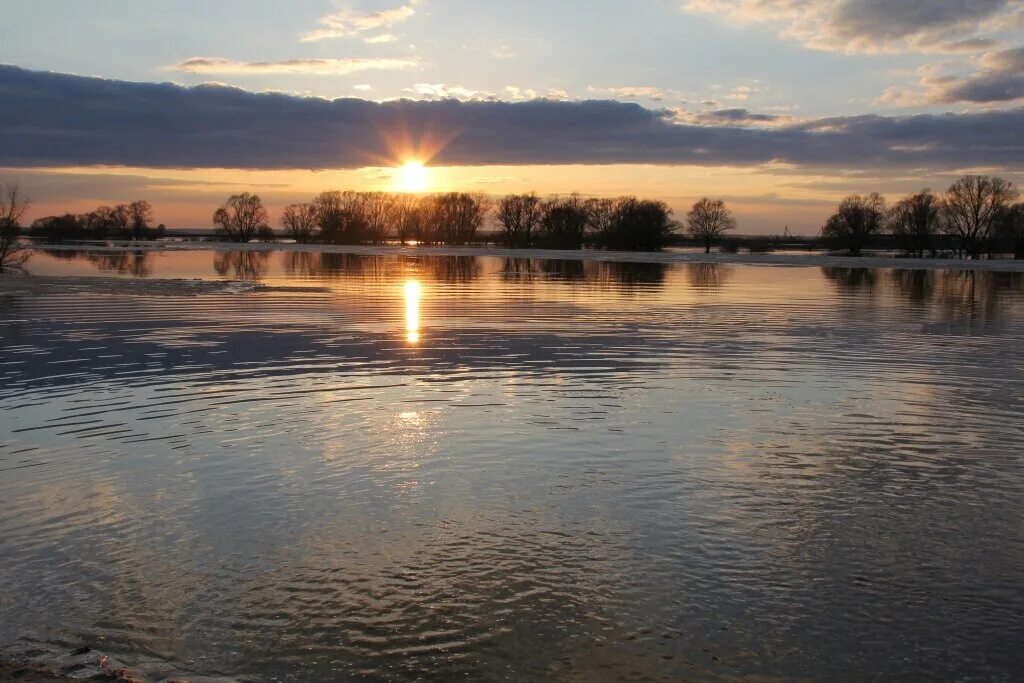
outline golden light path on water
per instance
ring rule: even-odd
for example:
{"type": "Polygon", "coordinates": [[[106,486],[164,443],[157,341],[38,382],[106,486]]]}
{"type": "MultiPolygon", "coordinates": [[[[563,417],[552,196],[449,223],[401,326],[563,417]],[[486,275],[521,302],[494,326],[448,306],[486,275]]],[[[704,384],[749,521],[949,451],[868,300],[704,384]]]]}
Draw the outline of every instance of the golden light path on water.
{"type": "Polygon", "coordinates": [[[415,344],[419,342],[420,338],[420,303],[422,292],[422,287],[419,281],[411,279],[405,282],[404,289],[405,304],[406,308],[405,313],[406,337],[408,343],[415,344]]]}

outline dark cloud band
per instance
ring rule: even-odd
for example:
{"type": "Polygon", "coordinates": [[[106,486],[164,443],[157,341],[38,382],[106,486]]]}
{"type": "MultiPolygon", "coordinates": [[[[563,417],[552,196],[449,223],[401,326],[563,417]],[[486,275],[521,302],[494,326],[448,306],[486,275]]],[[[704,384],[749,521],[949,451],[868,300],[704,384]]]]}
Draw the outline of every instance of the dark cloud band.
{"type": "Polygon", "coordinates": [[[322,100],[209,85],[188,88],[170,84],[134,83],[0,67],[0,150],[6,166],[120,165],[161,168],[327,169],[390,164],[417,150],[433,153],[432,163],[455,165],[636,163],[722,165],[786,162],[801,165],[871,168],[908,167],[943,169],[980,165],[1019,169],[1024,165],[1024,109],[956,115],[924,115],[900,118],[865,116],[826,119],[763,130],[737,127],[725,120],[717,125],[680,124],[667,112],[652,111],[635,104],[606,101],[562,102],[543,100],[524,102],[395,101],[380,103],[356,99],[322,100]]]}

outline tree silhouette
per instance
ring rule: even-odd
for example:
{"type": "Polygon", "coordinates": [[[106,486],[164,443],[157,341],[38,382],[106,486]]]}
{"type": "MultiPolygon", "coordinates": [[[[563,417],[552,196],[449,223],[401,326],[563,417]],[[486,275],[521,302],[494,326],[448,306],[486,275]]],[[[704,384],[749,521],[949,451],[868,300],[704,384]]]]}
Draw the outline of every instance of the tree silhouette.
{"type": "Polygon", "coordinates": [[[894,237],[898,246],[909,254],[922,257],[927,249],[934,252],[934,239],[940,228],[941,214],[941,204],[937,197],[927,189],[898,201],[889,211],[886,218],[887,227],[894,237]]]}
{"type": "Polygon", "coordinates": [[[526,247],[532,244],[540,223],[546,212],[544,205],[535,193],[504,196],[497,204],[496,220],[503,230],[503,240],[509,247],[526,247]]]}
{"type": "Polygon", "coordinates": [[[1000,238],[1016,259],[1024,259],[1024,203],[1018,203],[1005,209],[999,221],[998,234],[1000,238]]]}
{"type": "Polygon", "coordinates": [[[128,206],[129,221],[131,228],[132,239],[137,240],[144,239],[147,235],[149,226],[153,219],[153,215],[152,208],[149,202],[144,200],[138,200],[131,202],[128,206]]]}
{"type": "Polygon", "coordinates": [[[695,203],[687,216],[687,228],[691,237],[704,243],[705,253],[709,253],[713,241],[717,239],[726,232],[736,228],[736,221],[723,201],[719,199],[712,200],[705,197],[695,203]]]}
{"type": "Polygon", "coordinates": [[[427,240],[434,243],[455,244],[467,244],[475,238],[477,232],[484,222],[490,209],[489,200],[482,194],[452,192],[424,199],[428,208],[426,214],[427,240]]]}
{"type": "Polygon", "coordinates": [[[258,195],[247,193],[233,195],[213,214],[213,222],[217,227],[217,231],[229,240],[237,242],[248,242],[255,237],[260,228],[266,226],[268,214],[258,195]]]}
{"type": "Polygon", "coordinates": [[[948,189],[943,202],[943,220],[948,235],[958,242],[958,251],[976,259],[987,246],[1007,206],[1020,195],[1013,184],[999,177],[968,175],[958,180],[948,189]]]}
{"type": "Polygon", "coordinates": [[[859,255],[870,239],[882,233],[885,210],[885,200],[877,193],[866,195],[851,195],[842,200],[836,211],[828,220],[822,230],[823,237],[838,246],[847,250],[850,255],[859,255]]]}
{"type": "Polygon", "coordinates": [[[574,193],[567,198],[555,198],[542,204],[542,213],[537,232],[537,243],[544,248],[569,249],[578,249],[582,248],[589,221],[588,206],[574,193]]]}
{"type": "Polygon", "coordinates": [[[0,189],[0,272],[17,269],[24,265],[29,256],[29,252],[19,243],[20,221],[30,205],[29,199],[22,194],[17,184],[12,184],[0,189]]]}
{"type": "Polygon", "coordinates": [[[312,204],[291,204],[285,207],[282,214],[281,223],[287,235],[298,243],[305,243],[310,241],[316,228],[316,213],[312,204]]]}
{"type": "Polygon", "coordinates": [[[610,216],[601,216],[598,220],[607,220],[601,245],[611,249],[638,251],[656,251],[662,249],[675,226],[670,217],[672,212],[665,202],[650,200],[642,200],[635,197],[623,197],[614,201],[610,216]]]}

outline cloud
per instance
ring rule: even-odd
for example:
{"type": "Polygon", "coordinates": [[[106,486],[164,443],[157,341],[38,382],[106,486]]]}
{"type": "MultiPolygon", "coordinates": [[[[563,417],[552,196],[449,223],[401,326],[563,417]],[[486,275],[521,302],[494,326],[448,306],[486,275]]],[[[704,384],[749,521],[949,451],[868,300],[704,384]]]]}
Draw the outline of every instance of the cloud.
{"type": "Polygon", "coordinates": [[[490,91],[472,89],[457,85],[419,83],[403,89],[403,92],[425,99],[452,99],[464,101],[499,101],[503,99],[517,101],[541,99],[562,100],[570,99],[566,90],[556,89],[550,89],[543,93],[533,89],[525,89],[515,86],[506,86],[501,93],[490,91]]]}
{"type": "Polygon", "coordinates": [[[655,87],[647,86],[628,86],[606,87],[588,86],[587,91],[591,93],[607,95],[615,98],[634,101],[639,100],[647,100],[657,102],[663,101],[667,99],[681,99],[678,93],[671,91],[666,91],[655,87]]]}
{"type": "Polygon", "coordinates": [[[317,59],[295,59],[273,62],[245,62],[221,58],[193,57],[168,68],[172,70],[200,74],[258,75],[273,74],[344,75],[371,70],[399,70],[415,68],[420,64],[417,60],[378,58],[317,59]]]}
{"type": "Polygon", "coordinates": [[[1011,101],[1024,98],[1024,47],[986,53],[981,59],[978,71],[967,78],[949,81],[938,95],[938,101],[946,103],[959,102],[989,103],[1011,101]]]}
{"type": "Polygon", "coordinates": [[[403,92],[423,98],[436,99],[479,100],[498,100],[498,95],[492,92],[476,90],[455,85],[419,83],[403,89],[403,92]]]}
{"type": "Polygon", "coordinates": [[[364,38],[364,42],[368,44],[380,44],[394,42],[399,38],[392,34],[381,34],[364,38]]]}
{"type": "Polygon", "coordinates": [[[751,127],[777,127],[794,123],[793,117],[779,114],[756,113],[744,108],[728,108],[699,112],[693,112],[683,109],[672,110],[674,120],[678,122],[706,126],[726,126],[751,127]]]}
{"type": "Polygon", "coordinates": [[[980,35],[988,31],[998,31],[1018,20],[1022,11],[1021,0],[686,0],[683,7],[686,11],[713,15],[735,23],[765,23],[777,26],[782,37],[794,39],[810,48],[844,53],[917,51],[924,52],[959,52],[990,48],[995,41],[980,35]]]}
{"type": "Polygon", "coordinates": [[[887,89],[878,100],[882,103],[910,107],[939,104],[966,103],[987,105],[1024,99],[1024,47],[987,52],[975,60],[973,72],[965,74],[953,74],[946,71],[948,64],[927,65],[918,69],[919,77],[918,83],[912,87],[893,86],[887,89]]]}
{"type": "Polygon", "coordinates": [[[320,28],[306,33],[301,36],[302,42],[315,42],[323,40],[353,36],[362,33],[392,26],[407,20],[415,14],[418,0],[410,0],[410,2],[395,8],[371,13],[360,13],[345,9],[329,14],[319,19],[320,28]]]}
{"type": "Polygon", "coordinates": [[[699,126],[675,121],[673,112],[647,109],[637,104],[608,101],[390,101],[381,103],[351,98],[330,100],[207,85],[185,87],[173,84],[135,83],[28,70],[7,66],[0,68],[0,147],[8,166],[39,167],[102,165],[166,168],[317,169],[388,165],[410,148],[434,150],[431,162],[437,165],[602,164],[739,165],[755,167],[774,163],[841,168],[924,168],[930,171],[971,166],[1016,169],[1024,168],[1024,140],[1014,132],[1024,128],[1024,110],[899,117],[869,115],[812,120],[769,129],[743,128],[732,122],[699,126]]]}

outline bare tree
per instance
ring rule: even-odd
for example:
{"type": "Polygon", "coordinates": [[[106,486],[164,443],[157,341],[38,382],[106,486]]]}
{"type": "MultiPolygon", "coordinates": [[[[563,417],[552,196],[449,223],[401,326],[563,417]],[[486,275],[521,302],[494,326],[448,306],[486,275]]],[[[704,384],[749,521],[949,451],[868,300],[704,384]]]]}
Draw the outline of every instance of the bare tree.
{"type": "Polygon", "coordinates": [[[688,231],[691,237],[704,243],[705,253],[709,253],[713,241],[717,239],[726,232],[736,228],[736,221],[731,212],[719,198],[714,200],[704,197],[695,203],[687,215],[688,231]]]}
{"type": "Polygon", "coordinates": [[[106,206],[101,206],[93,211],[79,217],[79,221],[89,238],[100,240],[105,239],[118,227],[115,218],[114,209],[106,206]]]}
{"type": "Polygon", "coordinates": [[[466,244],[474,239],[477,231],[483,224],[491,207],[484,194],[451,192],[428,198],[429,206],[427,223],[428,241],[449,244],[466,244]]]}
{"type": "Polygon", "coordinates": [[[255,237],[260,228],[266,226],[268,215],[258,195],[246,193],[231,196],[213,215],[213,221],[219,233],[223,234],[229,241],[247,242],[255,237]]]}
{"type": "Polygon", "coordinates": [[[1004,211],[999,224],[998,233],[1002,241],[1013,253],[1015,259],[1024,259],[1024,203],[1019,203],[1009,207],[1004,211]]]}
{"type": "Polygon", "coordinates": [[[153,219],[153,213],[152,208],[149,202],[144,200],[137,200],[132,202],[128,205],[129,221],[131,226],[132,238],[136,240],[144,239],[147,235],[150,224],[153,219]]]}
{"type": "Polygon", "coordinates": [[[17,184],[12,184],[0,189],[0,271],[18,269],[28,260],[29,252],[19,243],[20,222],[30,205],[29,199],[22,194],[17,184]]]}
{"type": "MultiPolygon", "coordinates": [[[[664,202],[653,200],[645,200],[630,196],[626,196],[613,200],[608,207],[610,213],[606,216],[591,214],[591,229],[602,230],[596,234],[599,245],[611,249],[637,251],[657,251],[664,247],[677,224],[671,219],[672,211],[664,202]],[[608,221],[603,229],[595,227],[602,221],[608,221]]],[[[604,205],[597,205],[599,213],[604,210],[604,205]]]]}
{"type": "Polygon", "coordinates": [[[859,255],[870,239],[881,233],[885,212],[885,201],[877,192],[866,195],[851,195],[841,201],[836,211],[828,220],[822,230],[823,237],[848,250],[850,255],[859,255]]]}
{"type": "Polygon", "coordinates": [[[949,187],[943,202],[943,220],[947,233],[958,242],[958,253],[963,253],[972,258],[977,258],[987,246],[1003,212],[1020,195],[1013,184],[999,177],[966,175],[949,187]]]}
{"type": "Polygon", "coordinates": [[[111,216],[112,223],[118,233],[118,236],[123,239],[130,238],[131,211],[128,205],[124,204],[119,204],[113,208],[111,216]]]}
{"type": "Polygon", "coordinates": [[[498,202],[496,218],[503,231],[504,240],[510,247],[528,247],[532,242],[536,232],[545,213],[544,207],[539,197],[533,193],[528,194],[510,195],[504,197],[498,202]]]}
{"type": "Polygon", "coordinates": [[[398,207],[396,197],[392,194],[381,192],[363,193],[363,199],[361,203],[362,215],[365,223],[366,231],[365,237],[371,242],[377,244],[384,243],[387,239],[395,226],[398,207]]]}
{"type": "Polygon", "coordinates": [[[368,231],[365,217],[364,193],[329,191],[321,193],[314,198],[313,205],[317,223],[323,240],[332,243],[358,243],[364,239],[368,231]]]}
{"type": "Polygon", "coordinates": [[[429,201],[416,194],[410,193],[403,193],[397,198],[396,211],[396,235],[402,244],[411,240],[422,240],[426,215],[425,209],[429,201]]]}
{"type": "Polygon", "coordinates": [[[941,214],[941,204],[937,197],[928,190],[924,190],[916,194],[906,197],[895,204],[889,211],[886,218],[886,223],[889,230],[896,239],[898,245],[911,255],[923,257],[925,250],[931,250],[934,254],[934,238],[940,228],[941,214]]]}
{"type": "Polygon", "coordinates": [[[585,201],[588,215],[588,231],[597,242],[606,246],[612,239],[612,234],[616,224],[616,213],[618,201],[614,199],[604,198],[592,198],[585,201]]]}
{"type": "Polygon", "coordinates": [[[582,249],[586,231],[590,223],[589,207],[576,193],[565,198],[557,198],[544,202],[542,206],[542,215],[537,232],[538,243],[547,248],[570,249],[582,249]]]}
{"type": "Polygon", "coordinates": [[[292,204],[285,207],[281,219],[281,223],[287,235],[299,243],[307,243],[312,237],[317,224],[316,212],[312,204],[292,204]]]}

